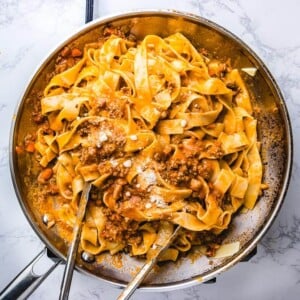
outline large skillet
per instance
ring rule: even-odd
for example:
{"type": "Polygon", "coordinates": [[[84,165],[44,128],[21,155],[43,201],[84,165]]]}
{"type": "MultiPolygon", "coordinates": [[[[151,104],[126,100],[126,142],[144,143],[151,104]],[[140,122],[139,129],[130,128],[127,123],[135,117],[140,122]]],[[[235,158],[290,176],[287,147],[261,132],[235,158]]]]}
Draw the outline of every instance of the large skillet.
{"type": "MultiPolygon", "coordinates": [[[[16,192],[23,211],[32,227],[48,248],[60,259],[64,260],[67,252],[67,246],[63,240],[43,224],[42,217],[32,204],[32,199],[28,197],[31,183],[24,180],[28,165],[28,161],[20,158],[14,153],[15,146],[22,141],[26,133],[32,131],[34,125],[31,119],[31,112],[30,99],[39,90],[43,90],[47,81],[47,74],[53,70],[57,54],[67,45],[72,44],[79,47],[85,43],[93,41],[99,37],[107,24],[124,27],[139,38],[143,38],[147,34],[155,34],[166,36],[175,32],[181,32],[185,35],[199,48],[203,47],[220,59],[231,58],[232,66],[238,68],[253,67],[258,69],[256,75],[252,77],[245,72],[241,72],[249,90],[257,113],[259,137],[262,143],[261,153],[264,167],[264,176],[263,181],[269,185],[269,189],[265,191],[253,210],[236,216],[230,226],[225,242],[239,241],[241,247],[237,253],[227,258],[208,259],[204,256],[192,259],[188,257],[182,258],[176,263],[165,263],[157,271],[150,274],[141,288],[147,290],[164,291],[176,288],[181,288],[209,280],[232,266],[249,254],[265,233],[278,213],[284,198],[288,185],[291,170],[292,158],[292,134],[287,110],[284,101],[277,85],[266,67],[253,51],[239,39],[218,25],[197,16],[173,11],[138,11],[105,17],[88,24],[56,48],[41,65],[30,82],[19,105],[14,122],[11,136],[10,157],[11,172],[16,192]]],[[[122,256],[122,264],[116,265],[110,255],[106,254],[100,263],[86,263],[78,256],[77,263],[77,270],[95,276],[118,286],[126,284],[133,274],[142,263],[138,259],[122,256]]],[[[19,276],[17,289],[21,289],[30,281],[37,281],[28,275],[33,265],[29,265],[25,274],[19,276]]]]}

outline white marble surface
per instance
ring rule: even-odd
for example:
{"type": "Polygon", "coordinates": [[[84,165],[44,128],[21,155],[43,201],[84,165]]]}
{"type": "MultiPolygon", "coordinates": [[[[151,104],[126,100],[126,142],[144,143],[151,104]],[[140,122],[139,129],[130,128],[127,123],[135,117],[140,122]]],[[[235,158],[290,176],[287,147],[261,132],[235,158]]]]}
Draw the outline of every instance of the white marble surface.
{"type": "MultiPolygon", "coordinates": [[[[300,0],[223,0],[153,0],[149,1],[135,0],[111,0],[107,1],[95,0],[95,17],[129,9],[146,8],[169,8],[191,12],[208,18],[227,28],[241,38],[264,60],[276,79],[285,97],[290,114],[294,135],[294,167],[290,186],[282,210],[270,229],[258,246],[258,253],[249,263],[241,263],[219,276],[215,285],[198,285],[188,289],[152,294],[138,291],[131,299],[184,299],[188,300],[193,299],[211,300],[216,299],[260,299],[264,300],[299,299],[300,291],[300,205],[299,201],[300,187],[299,183],[300,149],[300,47],[299,20],[300,0]]],[[[43,248],[43,244],[31,229],[22,213],[16,198],[10,176],[8,154],[9,132],[15,107],[32,73],[51,48],[83,24],[85,12],[85,1],[81,0],[50,1],[42,0],[0,0],[0,117],[1,123],[0,146],[0,290],[43,248]]],[[[75,272],[69,299],[115,299],[120,291],[107,284],[75,272]]],[[[32,295],[29,299],[58,299],[59,290],[63,267],[59,266],[50,276],[32,295]]]]}

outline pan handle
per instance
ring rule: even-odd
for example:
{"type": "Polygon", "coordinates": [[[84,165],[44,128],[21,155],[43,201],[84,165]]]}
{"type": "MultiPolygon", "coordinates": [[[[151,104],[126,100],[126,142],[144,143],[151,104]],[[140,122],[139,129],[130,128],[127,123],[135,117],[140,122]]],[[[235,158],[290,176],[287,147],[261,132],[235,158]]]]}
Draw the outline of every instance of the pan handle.
{"type": "Polygon", "coordinates": [[[0,300],[22,299],[26,299],[48,276],[57,266],[61,261],[59,258],[54,259],[54,263],[44,274],[40,275],[35,274],[33,269],[37,262],[43,257],[47,254],[47,248],[45,248],[16,276],[7,286],[6,286],[0,294],[0,300]]]}

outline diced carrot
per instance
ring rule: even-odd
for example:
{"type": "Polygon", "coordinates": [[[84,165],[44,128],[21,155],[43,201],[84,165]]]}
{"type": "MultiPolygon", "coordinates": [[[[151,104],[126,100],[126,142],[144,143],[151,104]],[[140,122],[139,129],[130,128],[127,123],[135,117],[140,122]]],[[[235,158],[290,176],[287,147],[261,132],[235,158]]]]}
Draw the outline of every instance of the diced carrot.
{"type": "Polygon", "coordinates": [[[26,151],[32,153],[35,151],[35,146],[33,141],[28,141],[25,148],[26,151]]]}
{"type": "Polygon", "coordinates": [[[44,183],[51,178],[51,177],[53,173],[53,172],[52,168],[47,168],[43,170],[42,170],[39,175],[38,178],[38,182],[40,183],[44,183]]]}
{"type": "Polygon", "coordinates": [[[20,154],[24,153],[24,148],[21,146],[16,146],[15,150],[18,155],[20,155],[20,154]]]}
{"type": "Polygon", "coordinates": [[[73,48],[71,51],[71,56],[74,57],[78,57],[82,56],[82,51],[81,50],[77,48],[73,48]]]}

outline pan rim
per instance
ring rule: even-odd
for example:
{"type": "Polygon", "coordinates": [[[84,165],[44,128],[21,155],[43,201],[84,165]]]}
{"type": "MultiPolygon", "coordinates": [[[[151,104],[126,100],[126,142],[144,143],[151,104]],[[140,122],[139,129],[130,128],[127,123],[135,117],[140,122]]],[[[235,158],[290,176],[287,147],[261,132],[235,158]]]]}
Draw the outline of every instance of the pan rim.
{"type": "MultiPolygon", "coordinates": [[[[265,64],[253,50],[243,41],[237,36],[225,28],[212,21],[197,15],[182,11],[162,9],[141,9],[115,13],[104,16],[82,26],[50,50],[46,57],[33,73],[33,75],[28,81],[17,105],[14,116],[16,116],[11,124],[9,148],[9,160],[10,172],[15,192],[24,215],[34,231],[44,244],[57,256],[64,260],[66,259],[52,244],[39,228],[35,224],[27,212],[27,208],[23,202],[16,178],[15,170],[16,166],[16,157],[13,149],[14,143],[14,138],[16,130],[19,112],[26,96],[31,89],[43,68],[53,59],[53,57],[61,47],[68,44],[80,36],[90,31],[103,24],[122,19],[155,15],[169,17],[173,18],[178,17],[211,28],[222,35],[234,41],[242,47],[256,61],[266,74],[271,85],[279,99],[284,116],[286,133],[287,147],[286,153],[287,157],[286,162],[285,173],[283,177],[282,189],[269,217],[262,227],[258,231],[253,239],[251,239],[243,251],[225,264],[212,271],[207,275],[202,276],[202,282],[207,281],[230,268],[240,261],[244,257],[253,250],[253,249],[270,228],[279,212],[287,192],[290,180],[292,170],[293,152],[293,139],[291,123],[286,104],[280,89],[273,76],[265,64]]],[[[155,284],[147,286],[142,286],[138,289],[145,291],[155,291],[160,292],[189,287],[200,283],[199,276],[179,282],[166,283],[162,285],[155,284]]],[[[119,288],[126,285],[103,277],[100,277],[80,267],[76,266],[77,270],[83,273],[101,280],[119,288]]]]}

